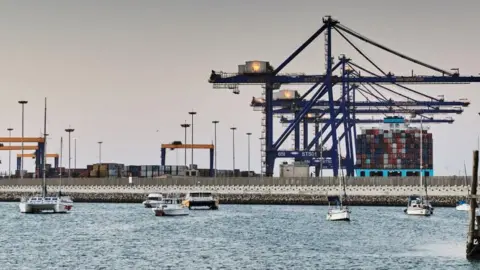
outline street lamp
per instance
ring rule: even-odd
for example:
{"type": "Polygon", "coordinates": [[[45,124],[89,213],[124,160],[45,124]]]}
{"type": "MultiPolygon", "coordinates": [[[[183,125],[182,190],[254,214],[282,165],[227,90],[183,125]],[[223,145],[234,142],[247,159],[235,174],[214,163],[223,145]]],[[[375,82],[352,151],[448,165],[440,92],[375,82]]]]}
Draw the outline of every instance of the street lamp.
{"type": "Polygon", "coordinates": [[[262,170],[263,164],[263,158],[262,143],[265,138],[263,137],[261,137],[259,138],[260,142],[260,175],[263,179],[263,174],[262,170]]]}
{"type": "Polygon", "coordinates": [[[74,169],[76,170],[77,168],[76,164],[77,158],[77,138],[74,138],[74,169]]]}
{"type": "Polygon", "coordinates": [[[250,136],[253,134],[249,132],[245,134],[248,136],[248,174],[250,174],[250,136]]]}
{"type": "Polygon", "coordinates": [[[214,177],[218,176],[217,175],[217,131],[216,127],[219,122],[218,120],[215,120],[211,122],[214,124],[214,150],[215,168],[215,172],[214,177]]]}
{"type": "MultiPolygon", "coordinates": [[[[9,178],[11,178],[11,150],[9,150],[9,178]]],[[[13,130],[13,128],[9,128],[7,129],[9,132],[9,137],[11,140],[11,133],[13,130]]],[[[10,140],[9,145],[11,148],[11,142],[10,140]]]]}
{"type": "Polygon", "coordinates": [[[101,141],[98,142],[99,146],[99,164],[100,166],[102,161],[101,158],[101,146],[103,142],[101,141]]]}
{"type": "Polygon", "coordinates": [[[191,151],[191,160],[192,168],[190,169],[193,169],[194,160],[193,155],[193,146],[194,142],[193,137],[194,139],[193,121],[194,115],[198,114],[194,111],[190,111],[189,113],[192,117],[191,128],[191,142],[192,146],[191,151]]]}
{"type": "Polygon", "coordinates": [[[69,158],[68,159],[69,168],[68,173],[68,178],[72,177],[71,176],[71,149],[70,145],[71,141],[71,133],[75,131],[74,130],[73,128],[68,128],[64,130],[68,133],[69,138],[69,142],[68,147],[69,148],[68,153],[69,158]]]}
{"type": "Polygon", "coordinates": [[[232,148],[233,152],[232,150],[233,164],[233,174],[235,177],[235,137],[234,133],[235,135],[235,130],[237,129],[236,127],[232,127],[230,128],[232,131],[232,148]]]}
{"type": "Polygon", "coordinates": [[[23,178],[23,169],[24,161],[23,163],[24,156],[23,158],[24,152],[24,105],[28,103],[29,102],[25,100],[21,100],[17,102],[22,105],[22,129],[21,134],[22,138],[21,147],[21,169],[20,174],[22,180],[23,178]]]}
{"type": "MultiPolygon", "coordinates": [[[[184,128],[185,131],[184,132],[185,136],[184,134],[184,142],[185,146],[184,151],[184,166],[187,166],[187,146],[186,148],[187,142],[187,128],[190,127],[190,124],[187,124],[185,120],[185,123],[180,125],[182,126],[180,127],[184,128]]],[[[193,147],[192,148],[193,150],[193,147]]]]}

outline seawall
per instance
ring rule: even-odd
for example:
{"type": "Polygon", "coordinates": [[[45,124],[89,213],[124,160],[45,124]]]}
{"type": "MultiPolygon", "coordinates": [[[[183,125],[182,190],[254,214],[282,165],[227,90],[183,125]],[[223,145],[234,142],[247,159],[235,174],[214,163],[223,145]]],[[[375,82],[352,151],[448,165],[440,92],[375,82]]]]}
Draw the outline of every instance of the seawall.
{"type": "MultiPolygon", "coordinates": [[[[327,204],[327,195],[335,195],[339,193],[338,186],[333,185],[325,186],[299,186],[295,185],[273,186],[245,185],[247,186],[233,185],[198,185],[72,185],[62,186],[62,193],[70,195],[76,202],[102,202],[125,203],[141,203],[149,193],[177,193],[184,194],[191,191],[206,191],[216,193],[222,204],[289,204],[312,205],[322,205],[327,204]]],[[[414,194],[422,194],[424,189],[420,186],[357,186],[350,185],[346,189],[351,205],[403,206],[407,204],[407,196],[414,194]]],[[[467,194],[468,186],[433,186],[428,188],[429,197],[432,201],[433,206],[455,206],[456,201],[467,194]]],[[[12,186],[0,185],[0,201],[17,201],[23,196],[37,194],[41,191],[41,185],[18,185],[12,186]]],[[[56,193],[59,189],[58,185],[50,185],[46,187],[49,192],[56,193]]]]}

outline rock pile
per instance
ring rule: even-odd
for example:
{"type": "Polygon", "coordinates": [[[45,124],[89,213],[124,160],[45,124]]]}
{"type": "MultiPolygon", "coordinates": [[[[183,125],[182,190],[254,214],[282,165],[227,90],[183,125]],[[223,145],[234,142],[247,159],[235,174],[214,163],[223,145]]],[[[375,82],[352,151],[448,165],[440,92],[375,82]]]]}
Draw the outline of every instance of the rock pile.
{"type": "MultiPolygon", "coordinates": [[[[326,196],[299,195],[261,194],[218,194],[219,198],[221,204],[261,204],[284,205],[324,205],[328,204],[326,196]]],[[[148,194],[122,193],[69,193],[68,195],[76,202],[107,203],[140,203],[145,200],[148,194]]],[[[348,205],[367,206],[405,206],[407,203],[407,198],[403,196],[348,196],[348,205]]],[[[453,196],[430,196],[429,198],[433,206],[440,206],[453,207],[460,198],[453,196]]],[[[19,201],[22,196],[28,196],[32,194],[16,192],[0,193],[0,201],[19,201]]]]}

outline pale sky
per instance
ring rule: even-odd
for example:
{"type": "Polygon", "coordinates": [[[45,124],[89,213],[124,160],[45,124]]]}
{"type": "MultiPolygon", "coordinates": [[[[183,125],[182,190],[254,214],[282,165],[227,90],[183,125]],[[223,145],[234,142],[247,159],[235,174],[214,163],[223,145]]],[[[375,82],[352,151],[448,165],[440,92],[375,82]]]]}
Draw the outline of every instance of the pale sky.
{"type": "MultiPolygon", "coordinates": [[[[322,25],[322,16],[331,15],[350,28],[386,46],[433,65],[446,69],[459,68],[462,75],[476,75],[480,72],[478,44],[478,1],[361,1],[106,1],[1,1],[0,6],[0,88],[3,94],[1,126],[8,137],[7,127],[14,127],[13,136],[21,136],[21,108],[17,101],[26,98],[25,136],[38,136],[43,126],[43,98],[48,97],[48,132],[51,136],[48,153],[59,153],[61,135],[67,141],[66,129],[70,124],[75,130],[72,136],[77,138],[77,168],[98,161],[98,141],[103,140],[102,161],[130,164],[159,164],[160,144],[183,139],[183,130],[179,125],[186,120],[190,122],[189,110],[195,110],[195,143],[211,143],[213,139],[213,120],[218,120],[218,169],[232,169],[232,141],[231,126],[236,126],[236,168],[247,170],[247,132],[252,132],[251,153],[251,168],[258,172],[260,165],[259,143],[261,114],[249,106],[252,96],[261,96],[260,86],[240,87],[241,95],[233,95],[229,90],[215,89],[207,82],[211,70],[236,71],[237,65],[249,60],[266,60],[276,67],[322,25]]],[[[434,142],[434,168],[437,175],[458,174],[465,160],[470,171],[472,152],[477,146],[480,94],[478,84],[465,85],[431,85],[413,88],[435,96],[442,94],[449,100],[468,98],[472,103],[462,115],[454,115],[455,124],[431,124],[434,142]]],[[[350,39],[384,69],[398,75],[414,73],[427,75],[435,73],[379,50],[355,38],[350,39]]],[[[323,35],[283,71],[319,74],[324,72],[323,35]]],[[[345,54],[359,64],[375,70],[338,35],[334,33],[334,55],[345,54]]],[[[208,168],[208,151],[196,151],[195,162],[202,168],[208,168]]],[[[0,170],[8,170],[8,152],[0,153],[1,161],[0,170]]],[[[176,160],[175,152],[168,151],[167,163],[174,164],[176,160]]],[[[276,119],[275,138],[282,132],[282,127],[276,119]]],[[[32,170],[33,160],[25,158],[25,168],[32,170]]],[[[63,165],[67,164],[67,144],[64,145],[63,165]]],[[[307,87],[285,86],[281,89],[297,89],[303,91],[307,87]]],[[[183,165],[183,151],[179,151],[178,162],[183,165]]],[[[290,147],[293,140],[288,140],[283,146],[290,147]]],[[[14,152],[12,160],[12,170],[16,164],[14,152]]],[[[276,168],[282,160],[278,158],[276,168]]]]}

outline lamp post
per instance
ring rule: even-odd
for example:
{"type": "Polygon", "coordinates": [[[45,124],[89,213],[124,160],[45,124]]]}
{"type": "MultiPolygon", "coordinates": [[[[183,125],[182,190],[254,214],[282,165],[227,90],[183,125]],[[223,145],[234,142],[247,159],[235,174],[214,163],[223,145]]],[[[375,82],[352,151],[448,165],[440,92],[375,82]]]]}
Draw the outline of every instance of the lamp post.
{"type": "Polygon", "coordinates": [[[194,136],[193,121],[194,115],[198,114],[193,110],[188,113],[190,114],[192,119],[191,126],[191,142],[192,146],[191,151],[191,164],[192,168],[190,169],[193,169],[194,160],[193,155],[193,151],[194,153],[193,149],[194,139],[193,141],[194,136]]]}
{"type": "Polygon", "coordinates": [[[74,169],[76,170],[77,168],[76,164],[77,158],[77,138],[74,138],[74,169]]]}
{"type": "Polygon", "coordinates": [[[250,174],[250,136],[253,134],[249,132],[247,133],[246,134],[248,138],[248,174],[250,174]]]}
{"type": "Polygon", "coordinates": [[[22,105],[22,129],[21,134],[22,138],[21,147],[21,169],[20,174],[22,180],[23,178],[23,169],[24,161],[23,163],[24,157],[23,158],[24,152],[24,105],[28,103],[29,102],[25,100],[21,100],[17,102],[22,105]]]}
{"type": "Polygon", "coordinates": [[[211,122],[214,124],[214,157],[215,161],[214,162],[215,170],[214,177],[217,177],[217,129],[216,127],[219,122],[218,120],[215,120],[211,122]]]}
{"type": "MultiPolygon", "coordinates": [[[[180,127],[184,128],[185,132],[184,130],[184,142],[185,146],[184,151],[184,165],[186,168],[187,164],[187,147],[186,149],[187,141],[187,128],[190,127],[190,124],[187,124],[185,120],[185,123],[180,125],[182,126],[180,127]]],[[[192,148],[193,150],[193,147],[192,148]]]]}
{"type": "MultiPolygon", "coordinates": [[[[11,178],[11,150],[9,150],[9,178],[11,178]]],[[[13,130],[13,128],[9,128],[7,129],[9,132],[9,137],[11,140],[11,133],[13,130]]],[[[9,146],[11,147],[11,142],[9,142],[9,146]]]]}
{"type": "Polygon", "coordinates": [[[68,178],[71,178],[71,145],[70,147],[71,141],[71,133],[75,131],[74,130],[73,128],[68,128],[64,130],[68,133],[69,139],[68,148],[68,161],[69,167],[68,174],[68,178]]]}
{"type": "Polygon", "coordinates": [[[99,164],[100,166],[102,162],[101,155],[101,146],[103,142],[104,141],[100,141],[98,142],[99,146],[99,164]]]}
{"type": "Polygon", "coordinates": [[[229,128],[232,130],[232,151],[233,149],[232,153],[233,169],[233,174],[235,177],[235,130],[238,128],[234,127],[229,128]]]}
{"type": "Polygon", "coordinates": [[[265,138],[263,137],[261,137],[259,138],[260,142],[260,175],[263,179],[263,174],[262,170],[263,164],[263,158],[262,143],[265,138]]]}

